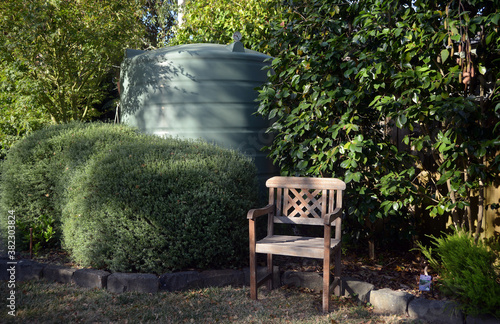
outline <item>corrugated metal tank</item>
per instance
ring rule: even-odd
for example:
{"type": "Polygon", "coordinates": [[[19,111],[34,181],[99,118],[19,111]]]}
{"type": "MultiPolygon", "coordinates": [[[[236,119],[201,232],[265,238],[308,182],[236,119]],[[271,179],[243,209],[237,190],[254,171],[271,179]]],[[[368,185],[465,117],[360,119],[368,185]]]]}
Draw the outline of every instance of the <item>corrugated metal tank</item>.
{"type": "Polygon", "coordinates": [[[276,172],[271,163],[260,149],[272,142],[272,136],[266,133],[269,122],[261,117],[254,115],[257,109],[256,99],[258,94],[255,88],[261,86],[267,79],[267,71],[261,69],[270,62],[264,62],[269,56],[244,48],[243,44],[238,41],[230,45],[206,44],[194,44],[174,46],[152,51],[143,51],[127,50],[125,59],[121,66],[120,85],[121,108],[120,115],[121,122],[137,127],[143,132],[163,136],[167,135],[184,138],[200,138],[228,148],[236,149],[254,158],[260,178],[266,178],[276,172]]]}

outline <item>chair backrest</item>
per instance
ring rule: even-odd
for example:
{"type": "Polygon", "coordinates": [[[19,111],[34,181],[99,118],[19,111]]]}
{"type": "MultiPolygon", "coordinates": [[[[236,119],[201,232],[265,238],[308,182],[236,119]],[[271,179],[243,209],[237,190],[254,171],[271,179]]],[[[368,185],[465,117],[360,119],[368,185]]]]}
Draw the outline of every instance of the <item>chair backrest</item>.
{"type": "Polygon", "coordinates": [[[268,179],[266,185],[269,189],[269,204],[275,204],[276,208],[273,222],[277,223],[313,225],[324,225],[322,217],[327,213],[331,213],[337,208],[342,208],[342,194],[346,187],[345,183],[339,179],[331,178],[282,177],[279,176],[268,179]]]}

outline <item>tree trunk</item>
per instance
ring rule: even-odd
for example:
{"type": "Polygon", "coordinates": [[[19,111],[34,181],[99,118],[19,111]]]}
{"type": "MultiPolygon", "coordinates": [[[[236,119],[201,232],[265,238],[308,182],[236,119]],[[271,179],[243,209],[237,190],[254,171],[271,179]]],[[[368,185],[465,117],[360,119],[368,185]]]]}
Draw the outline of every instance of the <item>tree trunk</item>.
{"type": "Polygon", "coordinates": [[[181,27],[184,22],[183,17],[183,9],[182,9],[184,5],[185,1],[186,0],[178,0],[178,27],[181,27]]]}
{"type": "MultiPolygon", "coordinates": [[[[460,219],[458,211],[456,207],[454,207],[451,212],[452,217],[453,225],[457,227],[461,225],[460,219]]],[[[448,179],[446,183],[447,185],[448,192],[450,193],[450,198],[455,205],[456,201],[455,193],[451,188],[451,181],[448,179]]]]}
{"type": "Polygon", "coordinates": [[[366,224],[369,232],[368,241],[368,253],[370,261],[375,259],[375,238],[374,240],[375,225],[373,222],[371,222],[369,218],[366,220],[366,224]]]}
{"type": "Polygon", "coordinates": [[[482,230],[482,226],[484,213],[484,195],[485,189],[482,180],[479,180],[479,184],[480,186],[478,194],[478,212],[477,223],[474,240],[477,245],[482,230]]]}
{"type": "MultiPolygon", "coordinates": [[[[479,179],[478,202],[478,212],[477,223],[474,240],[477,245],[481,232],[484,213],[484,199],[485,187],[482,179],[480,177],[479,179]]],[[[484,107],[485,85],[485,81],[484,77],[480,76],[480,97],[481,117],[484,116],[484,107]]],[[[481,118],[478,122],[482,129],[484,126],[484,119],[481,118]]],[[[482,160],[482,164],[486,166],[486,159],[483,155],[482,160]]]]}
{"type": "Polygon", "coordinates": [[[368,248],[369,258],[370,260],[374,260],[375,258],[375,241],[372,239],[371,238],[368,242],[368,248]]]}

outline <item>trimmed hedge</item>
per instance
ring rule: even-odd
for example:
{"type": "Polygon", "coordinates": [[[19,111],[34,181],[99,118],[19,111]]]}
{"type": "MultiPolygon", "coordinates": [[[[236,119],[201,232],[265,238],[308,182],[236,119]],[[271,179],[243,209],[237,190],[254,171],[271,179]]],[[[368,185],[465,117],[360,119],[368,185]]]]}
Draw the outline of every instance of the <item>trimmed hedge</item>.
{"type": "Polygon", "coordinates": [[[19,221],[28,225],[42,215],[51,215],[54,220],[54,227],[61,235],[62,246],[68,250],[75,261],[81,265],[123,272],[131,271],[160,273],[165,271],[192,268],[204,269],[241,266],[247,258],[247,233],[246,212],[255,205],[257,197],[255,167],[251,160],[239,153],[199,141],[189,141],[171,138],[167,139],[141,134],[123,125],[73,123],[51,127],[35,133],[20,142],[11,149],[4,163],[1,185],[2,195],[0,203],[2,210],[15,210],[19,221]]]}

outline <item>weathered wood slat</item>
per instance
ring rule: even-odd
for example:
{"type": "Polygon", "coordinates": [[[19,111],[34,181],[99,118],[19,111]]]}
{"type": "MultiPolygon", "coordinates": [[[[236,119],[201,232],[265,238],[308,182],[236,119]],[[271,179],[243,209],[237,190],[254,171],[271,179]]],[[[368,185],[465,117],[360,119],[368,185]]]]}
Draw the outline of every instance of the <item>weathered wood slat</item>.
{"type": "MultiPolygon", "coordinates": [[[[329,190],[325,189],[322,190],[321,205],[321,215],[324,215],[328,213],[327,211],[328,205],[328,194],[329,190]]],[[[333,190],[330,194],[331,195],[333,194],[333,190]]]]}
{"type": "MultiPolygon", "coordinates": [[[[276,213],[277,215],[281,215],[284,213],[282,212],[284,205],[283,207],[282,196],[282,190],[278,189],[276,195],[276,213]]],[[[273,196],[275,188],[271,188],[269,189],[273,191],[273,196]]]]}
{"type": "Polygon", "coordinates": [[[276,216],[274,218],[274,222],[276,223],[285,224],[306,225],[323,225],[323,219],[319,218],[314,218],[296,217],[276,216]]]}
{"type": "Polygon", "coordinates": [[[266,181],[266,187],[296,188],[321,189],[326,189],[345,190],[346,186],[344,182],[338,179],[332,178],[314,178],[292,177],[273,177],[266,181]]]}
{"type": "MultiPolygon", "coordinates": [[[[324,255],[324,239],[321,237],[317,238],[313,237],[289,236],[276,235],[268,237],[258,241],[256,247],[256,253],[266,253],[291,256],[323,259],[324,255]]],[[[341,241],[332,239],[331,244],[333,248],[341,241]]]]}

